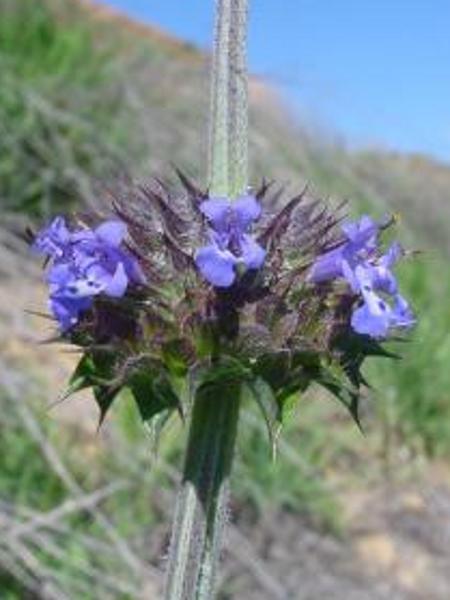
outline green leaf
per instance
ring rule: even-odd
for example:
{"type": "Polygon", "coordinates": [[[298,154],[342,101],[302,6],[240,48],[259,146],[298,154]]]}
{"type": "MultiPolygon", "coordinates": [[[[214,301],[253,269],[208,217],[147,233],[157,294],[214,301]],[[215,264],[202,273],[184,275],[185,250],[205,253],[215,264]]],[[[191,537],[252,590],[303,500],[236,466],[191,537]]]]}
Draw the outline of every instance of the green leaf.
{"type": "Polygon", "coordinates": [[[299,399],[299,392],[306,390],[312,381],[317,379],[321,369],[319,354],[313,350],[303,348],[299,350],[268,353],[260,357],[252,370],[269,385],[276,400],[278,412],[277,421],[279,431],[292,414],[299,399]]]}
{"type": "Polygon", "coordinates": [[[344,405],[350,413],[355,422],[360,430],[363,432],[363,430],[359,415],[359,405],[360,395],[357,389],[350,388],[343,384],[341,380],[337,377],[329,370],[323,367],[320,375],[317,379],[317,383],[326,389],[344,405]]]}
{"type": "Polygon", "coordinates": [[[64,399],[85,388],[92,386],[92,378],[95,371],[95,367],[92,356],[89,353],[82,356],[69,380],[69,384],[62,397],[64,399]]]}
{"type": "Polygon", "coordinates": [[[297,370],[290,372],[282,388],[277,393],[277,400],[282,404],[285,400],[293,395],[297,392],[304,391],[308,388],[312,380],[316,378],[316,372],[312,373],[300,366],[297,370]]]}
{"type": "Polygon", "coordinates": [[[369,387],[361,371],[361,368],[365,359],[370,356],[376,356],[400,360],[400,356],[387,350],[376,340],[369,336],[357,334],[353,332],[347,332],[337,338],[334,344],[334,349],[338,351],[339,361],[345,373],[352,384],[358,388],[362,385],[369,387]]]}
{"type": "Polygon", "coordinates": [[[150,437],[151,442],[153,451],[156,453],[159,445],[159,441],[163,430],[170,418],[173,414],[173,408],[167,408],[155,415],[153,417],[150,421],[144,421],[144,424],[148,433],[150,437]]]}
{"type": "Polygon", "coordinates": [[[100,415],[98,424],[97,429],[99,429],[103,423],[107,413],[116,397],[121,390],[121,386],[116,386],[97,385],[93,387],[94,396],[99,407],[100,411],[100,415]]]}
{"type": "Polygon", "coordinates": [[[282,398],[277,398],[278,402],[280,406],[280,423],[282,427],[286,425],[293,417],[295,412],[296,407],[300,399],[300,395],[297,389],[295,392],[288,395],[283,395],[282,398]]]}
{"type": "Polygon", "coordinates": [[[264,378],[266,382],[270,385],[273,390],[279,390],[285,385],[290,365],[290,354],[287,352],[278,352],[263,355],[258,360],[253,370],[258,375],[264,378]]]}
{"type": "Polygon", "coordinates": [[[237,359],[230,357],[223,357],[220,361],[209,366],[202,374],[199,384],[199,388],[209,386],[221,386],[229,384],[237,383],[248,380],[252,377],[252,372],[247,366],[237,359]]]}
{"type": "Polygon", "coordinates": [[[183,377],[187,374],[189,366],[189,355],[190,353],[185,340],[181,339],[175,339],[177,340],[172,340],[166,344],[163,349],[163,354],[164,362],[169,372],[178,377],[183,377]]]}
{"type": "Polygon", "coordinates": [[[139,371],[132,376],[127,383],[135,400],[142,419],[146,422],[151,420],[158,414],[168,409],[171,411],[178,408],[180,410],[180,402],[171,385],[167,378],[151,371],[139,371]]]}
{"type": "Polygon", "coordinates": [[[256,379],[246,382],[246,386],[257,403],[263,415],[268,432],[273,456],[275,456],[277,439],[281,429],[281,413],[279,405],[271,387],[263,378],[257,377],[256,379]]]}
{"type": "Polygon", "coordinates": [[[206,358],[215,354],[217,349],[217,333],[211,324],[207,323],[203,323],[196,328],[193,337],[193,341],[195,348],[196,355],[200,358],[206,358]]]}
{"type": "Polygon", "coordinates": [[[111,383],[114,378],[114,372],[115,356],[106,352],[98,352],[94,353],[88,352],[83,355],[69,381],[69,385],[64,397],[67,397],[83,389],[93,387],[93,393],[100,410],[100,416],[98,426],[99,429],[111,405],[120,390],[121,386],[115,383],[111,383]]]}
{"type": "Polygon", "coordinates": [[[296,351],[284,351],[263,355],[257,362],[254,368],[254,372],[263,377],[277,393],[285,389],[285,394],[290,395],[295,391],[301,389],[306,389],[312,379],[314,379],[320,367],[320,360],[319,356],[316,352],[308,350],[298,350],[296,351]]]}

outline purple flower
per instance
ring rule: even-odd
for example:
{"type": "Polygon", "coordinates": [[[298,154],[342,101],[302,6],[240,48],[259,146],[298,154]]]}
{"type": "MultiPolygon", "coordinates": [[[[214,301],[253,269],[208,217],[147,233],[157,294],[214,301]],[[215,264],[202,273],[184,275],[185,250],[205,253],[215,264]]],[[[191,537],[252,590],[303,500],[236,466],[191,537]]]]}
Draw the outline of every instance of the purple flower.
{"type": "Polygon", "coordinates": [[[366,296],[362,305],[353,312],[351,323],[353,329],[358,333],[368,335],[375,338],[385,338],[391,329],[406,329],[412,327],[416,322],[407,302],[401,295],[395,296],[394,304],[392,305],[375,294],[366,296]]]}
{"type": "Polygon", "coordinates": [[[45,228],[36,235],[32,248],[36,253],[45,254],[53,258],[61,258],[63,255],[65,250],[69,243],[70,237],[70,233],[66,226],[65,221],[63,217],[56,217],[47,228],[45,228]]]}
{"type": "Polygon", "coordinates": [[[62,297],[55,297],[51,296],[49,302],[49,307],[56,320],[58,321],[61,331],[64,332],[68,330],[78,322],[80,313],[90,308],[92,304],[92,298],[71,299],[62,297]]]}
{"type": "Polygon", "coordinates": [[[398,285],[396,279],[391,270],[397,261],[403,256],[404,252],[402,248],[398,242],[394,242],[388,249],[385,254],[378,258],[375,253],[366,257],[360,256],[353,259],[352,263],[342,260],[342,275],[347,281],[354,292],[359,293],[363,292],[364,283],[367,287],[367,277],[370,278],[370,286],[380,291],[393,295],[397,293],[398,289],[398,285]],[[359,276],[357,274],[366,273],[368,277],[359,276]]]}
{"type": "Polygon", "coordinates": [[[253,195],[240,196],[234,203],[227,198],[211,198],[203,202],[200,206],[200,210],[208,220],[210,227],[209,233],[211,243],[199,249],[196,254],[195,259],[196,264],[202,275],[213,285],[217,287],[230,287],[236,279],[236,267],[242,266],[247,269],[259,269],[263,264],[266,252],[253,238],[249,233],[251,226],[261,215],[261,206],[253,195]]]}
{"type": "Polygon", "coordinates": [[[339,278],[345,279],[354,293],[361,296],[362,303],[354,310],[351,320],[351,326],[358,333],[369,335],[375,338],[385,338],[392,328],[409,328],[416,322],[407,302],[398,292],[398,283],[391,269],[403,254],[403,250],[397,242],[393,243],[384,255],[379,256],[378,241],[380,226],[367,216],[363,216],[358,222],[345,224],[342,229],[346,238],[342,245],[318,258],[311,268],[309,280],[316,283],[339,278]]]}
{"type": "Polygon", "coordinates": [[[377,240],[379,232],[379,225],[367,216],[363,216],[360,220],[354,223],[351,222],[343,225],[342,229],[346,239],[341,246],[326,253],[317,259],[313,265],[309,274],[310,281],[317,283],[341,277],[347,278],[358,262],[371,256],[375,251],[377,247],[377,240]]]}
{"type": "Polygon", "coordinates": [[[49,307],[60,325],[61,330],[65,331],[77,323],[81,312],[89,308],[95,296],[101,294],[117,298],[124,295],[130,283],[140,284],[144,282],[144,277],[135,258],[121,247],[127,231],[126,227],[121,221],[108,221],[93,230],[84,227],[71,232],[67,227],[62,217],[58,217],[37,235],[33,247],[36,251],[50,256],[52,262],[46,277],[50,293],[49,307]]]}
{"type": "MultiPolygon", "coordinates": [[[[358,333],[368,335],[375,338],[385,338],[391,329],[404,329],[412,327],[415,323],[415,319],[406,300],[397,292],[397,283],[394,277],[385,267],[380,265],[367,267],[360,265],[355,270],[355,279],[362,297],[363,302],[353,313],[351,320],[352,328],[358,333]]],[[[389,260],[388,253],[380,261],[389,260]]]]}

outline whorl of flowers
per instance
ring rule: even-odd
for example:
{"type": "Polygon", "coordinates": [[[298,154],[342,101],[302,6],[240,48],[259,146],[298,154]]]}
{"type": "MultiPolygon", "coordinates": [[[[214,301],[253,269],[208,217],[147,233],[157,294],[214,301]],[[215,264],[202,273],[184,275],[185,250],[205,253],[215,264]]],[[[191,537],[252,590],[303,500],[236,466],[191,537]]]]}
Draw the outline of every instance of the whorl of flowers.
{"type": "Polygon", "coordinates": [[[262,395],[271,399],[272,413],[260,402],[271,432],[283,421],[285,403],[315,381],[331,391],[349,408],[356,420],[360,385],[365,382],[359,370],[366,355],[390,355],[378,343],[392,332],[410,328],[415,320],[405,299],[400,294],[392,268],[404,253],[396,242],[383,252],[379,240],[388,223],[377,223],[365,216],[355,222],[343,220],[342,214],[309,197],[306,189],[277,209],[282,192],[266,182],[257,191],[235,199],[211,197],[179,172],[183,191],[175,193],[159,179],[146,186],[125,188],[112,199],[112,215],[93,228],[80,221],[70,225],[60,216],[34,237],[33,248],[50,259],[46,276],[50,294],[49,307],[57,322],[62,339],[81,347],[85,352],[72,379],[71,392],[92,385],[103,417],[120,389],[129,387],[145,420],[174,410],[185,411],[180,381],[193,377],[195,386],[214,385],[215,378],[242,382],[259,403],[262,395]]]}
{"type": "Polygon", "coordinates": [[[345,239],[339,247],[319,257],[315,262],[310,273],[310,280],[317,283],[343,278],[360,301],[353,311],[351,319],[351,326],[357,333],[366,334],[374,338],[386,338],[392,329],[406,329],[411,327],[415,321],[407,302],[399,292],[396,279],[391,269],[405,252],[397,241],[392,243],[384,254],[380,253],[379,243],[380,225],[367,216],[363,216],[358,222],[341,225],[345,239]]]}
{"type": "Polygon", "coordinates": [[[77,324],[81,313],[91,308],[95,297],[101,295],[112,298],[119,298],[124,296],[129,285],[143,283],[145,279],[137,261],[121,247],[126,233],[126,227],[121,221],[111,220],[105,222],[94,229],[79,227],[69,230],[63,217],[56,217],[49,226],[43,229],[37,236],[32,247],[38,253],[46,255],[51,261],[51,266],[47,273],[46,280],[49,285],[50,300],[49,304],[51,311],[59,324],[61,331],[65,332],[77,324]]]}

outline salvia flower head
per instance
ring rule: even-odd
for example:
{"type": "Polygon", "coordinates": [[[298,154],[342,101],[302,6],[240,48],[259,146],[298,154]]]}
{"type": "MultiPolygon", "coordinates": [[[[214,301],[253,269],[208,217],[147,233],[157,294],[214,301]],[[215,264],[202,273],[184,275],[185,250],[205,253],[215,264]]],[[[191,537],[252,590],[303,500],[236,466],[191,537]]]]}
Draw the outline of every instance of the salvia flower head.
{"type": "Polygon", "coordinates": [[[65,340],[81,347],[84,353],[72,380],[71,391],[91,385],[103,417],[120,390],[127,386],[133,395],[144,420],[186,410],[184,394],[180,394],[180,381],[190,380],[187,388],[194,391],[234,382],[243,385],[255,399],[263,393],[266,419],[268,402],[272,404],[269,428],[277,431],[285,416],[284,404],[315,382],[333,393],[358,421],[359,389],[365,382],[360,369],[367,355],[390,355],[379,343],[394,331],[408,329],[415,322],[410,307],[399,291],[393,268],[404,252],[396,242],[384,251],[379,240],[387,225],[365,216],[354,222],[343,222],[341,209],[332,210],[305,190],[283,203],[283,192],[267,182],[254,191],[235,199],[210,196],[180,172],[182,190],[157,179],[146,185],[123,185],[112,194],[111,217],[92,226],[70,226],[59,216],[34,237],[33,249],[49,257],[46,279],[49,286],[50,307],[65,340]]]}

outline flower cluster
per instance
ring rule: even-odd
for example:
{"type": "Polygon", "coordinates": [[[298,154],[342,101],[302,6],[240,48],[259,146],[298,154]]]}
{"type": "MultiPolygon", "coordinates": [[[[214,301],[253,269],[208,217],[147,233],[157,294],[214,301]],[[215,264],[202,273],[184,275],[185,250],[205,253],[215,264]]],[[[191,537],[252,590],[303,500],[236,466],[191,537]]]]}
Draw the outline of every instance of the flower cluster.
{"type": "Polygon", "coordinates": [[[49,306],[63,333],[78,323],[81,313],[91,307],[95,297],[101,294],[118,299],[124,295],[130,283],[139,284],[144,283],[144,276],[135,258],[121,246],[127,231],[124,223],[116,220],[107,221],[93,230],[86,227],[69,230],[63,217],[56,217],[49,226],[40,231],[33,243],[33,250],[50,258],[51,264],[46,276],[50,295],[49,306]]]}
{"type": "Polygon", "coordinates": [[[304,191],[280,205],[281,192],[266,182],[252,193],[234,199],[210,196],[179,172],[183,190],[173,189],[158,179],[147,185],[125,187],[112,198],[113,217],[94,228],[85,226],[69,227],[60,216],[34,237],[33,249],[51,258],[46,277],[50,293],[50,308],[67,340],[83,349],[83,355],[72,380],[71,391],[91,386],[103,418],[120,390],[128,387],[144,420],[184,410],[179,378],[189,378],[189,389],[198,390],[239,382],[263,407],[270,403],[270,427],[273,433],[283,422],[293,396],[306,390],[313,382],[327,389],[343,403],[358,422],[359,389],[366,382],[360,369],[368,356],[390,356],[379,342],[389,338],[392,331],[409,329],[415,322],[410,307],[400,292],[392,269],[404,252],[396,242],[383,251],[379,240],[388,223],[377,223],[366,216],[355,222],[342,222],[342,216],[304,191]]]}
{"type": "Polygon", "coordinates": [[[341,278],[345,279],[353,292],[359,296],[360,302],[353,312],[351,319],[351,326],[358,333],[368,335],[375,338],[386,338],[391,329],[407,329],[414,325],[415,320],[407,302],[399,292],[397,281],[391,269],[404,253],[402,247],[396,242],[392,243],[384,255],[380,255],[379,244],[380,225],[367,216],[363,216],[359,221],[344,224],[342,228],[345,239],[341,245],[319,257],[312,266],[309,278],[311,282],[319,283],[341,278]]]}

